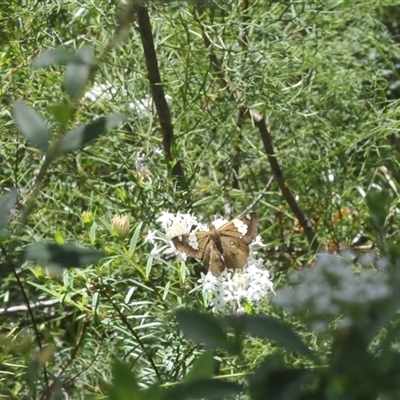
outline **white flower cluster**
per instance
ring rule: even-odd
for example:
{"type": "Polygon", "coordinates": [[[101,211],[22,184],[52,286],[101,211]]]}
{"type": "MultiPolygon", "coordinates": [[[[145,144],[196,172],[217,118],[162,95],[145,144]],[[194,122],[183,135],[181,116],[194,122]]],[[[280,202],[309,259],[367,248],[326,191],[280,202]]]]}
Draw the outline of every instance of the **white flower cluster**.
{"type": "MultiPolygon", "coordinates": [[[[220,312],[231,310],[237,313],[244,313],[246,304],[253,306],[259,306],[262,301],[266,299],[271,292],[274,293],[273,286],[269,273],[263,266],[264,260],[255,258],[254,246],[264,246],[259,235],[250,246],[250,252],[247,264],[243,269],[237,270],[226,270],[217,278],[210,272],[202,276],[199,282],[202,286],[202,291],[205,298],[210,297],[212,308],[214,312],[220,312]]],[[[161,216],[157,220],[161,225],[165,233],[165,236],[154,231],[149,231],[146,240],[154,245],[152,253],[161,254],[178,254],[184,259],[186,259],[186,254],[177,251],[171,240],[173,237],[192,232],[209,230],[209,226],[198,222],[197,218],[189,214],[179,213],[175,215],[164,211],[161,216]],[[159,242],[163,244],[159,247],[159,242]]],[[[229,221],[218,219],[212,222],[217,229],[229,221]]]]}
{"type": "Polygon", "coordinates": [[[163,234],[156,230],[152,231],[150,229],[147,235],[145,241],[154,245],[151,254],[162,254],[166,255],[175,254],[179,254],[184,259],[186,259],[186,255],[177,251],[171,240],[172,238],[183,234],[200,230],[203,231],[208,231],[209,229],[208,225],[200,224],[197,220],[197,218],[189,214],[185,214],[181,213],[175,214],[163,211],[161,216],[155,221],[160,224],[165,234],[163,234]]]}
{"type": "Polygon", "coordinates": [[[263,263],[262,259],[257,260],[249,258],[248,264],[243,269],[234,271],[232,270],[226,270],[217,278],[209,272],[198,281],[203,284],[203,293],[207,293],[212,294],[212,310],[215,312],[220,312],[228,310],[232,310],[239,314],[245,313],[245,305],[259,306],[262,301],[266,299],[271,292],[274,293],[273,286],[269,273],[266,269],[262,268],[263,263]]]}

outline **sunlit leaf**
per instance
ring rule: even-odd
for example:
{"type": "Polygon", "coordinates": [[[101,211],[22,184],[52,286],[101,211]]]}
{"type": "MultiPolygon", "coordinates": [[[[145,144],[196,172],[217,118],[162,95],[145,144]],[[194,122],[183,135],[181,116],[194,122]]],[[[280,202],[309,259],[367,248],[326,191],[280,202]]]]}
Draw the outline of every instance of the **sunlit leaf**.
{"type": "Polygon", "coordinates": [[[48,110],[52,115],[57,122],[63,125],[65,125],[69,122],[73,115],[75,111],[74,107],[72,107],[69,103],[65,102],[61,102],[63,103],[57,103],[51,104],[48,106],[48,110]]]}
{"type": "Polygon", "coordinates": [[[135,229],[130,242],[129,249],[129,253],[132,254],[135,252],[136,247],[139,236],[143,223],[141,221],[135,229]]]}

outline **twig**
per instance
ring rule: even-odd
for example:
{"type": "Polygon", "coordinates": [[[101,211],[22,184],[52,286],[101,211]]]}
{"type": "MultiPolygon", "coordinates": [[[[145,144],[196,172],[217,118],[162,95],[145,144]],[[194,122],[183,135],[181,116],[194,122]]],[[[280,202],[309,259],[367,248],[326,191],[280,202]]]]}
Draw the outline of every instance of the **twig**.
{"type": "MultiPolygon", "coordinates": [[[[69,358],[66,362],[54,376],[56,379],[54,379],[50,382],[49,387],[49,391],[51,391],[56,384],[59,377],[60,377],[63,373],[71,364],[76,357],[79,349],[83,343],[89,320],[90,319],[86,318],[83,321],[82,328],[79,333],[76,343],[75,347],[72,350],[71,354],[69,358]]],[[[45,394],[41,394],[43,395],[39,398],[39,400],[43,400],[45,394]]],[[[66,383],[70,381],[70,380],[68,381],[63,383],[62,387],[68,384],[66,383]]]]}
{"type": "Polygon", "coordinates": [[[274,178],[275,177],[271,177],[264,188],[262,190],[248,207],[243,211],[242,215],[244,215],[250,212],[258,201],[264,196],[266,192],[269,188],[274,178]]]}
{"type": "MultiPolygon", "coordinates": [[[[240,45],[245,58],[246,58],[248,50],[248,27],[250,19],[248,12],[249,8],[249,0],[245,0],[243,5],[242,14],[242,33],[240,39],[240,45]]],[[[235,122],[239,133],[233,140],[233,145],[234,147],[233,152],[236,159],[241,153],[241,144],[243,137],[242,138],[241,128],[244,116],[246,111],[245,107],[239,107],[236,112],[235,122]]],[[[232,176],[231,180],[233,189],[239,189],[239,183],[238,179],[239,175],[239,170],[240,166],[239,162],[235,162],[233,168],[232,176]]]]}
{"type": "MultiPolygon", "coordinates": [[[[312,249],[316,252],[319,248],[319,244],[310,222],[302,210],[297,203],[283,175],[283,173],[277,160],[273,149],[272,140],[263,117],[256,110],[249,110],[248,114],[259,130],[272,171],[280,189],[281,193],[304,230],[306,237],[312,249]]],[[[202,26],[203,35],[203,39],[206,49],[210,51],[209,58],[217,77],[220,82],[221,87],[226,88],[230,91],[231,95],[235,97],[237,101],[244,102],[242,93],[238,90],[233,89],[229,78],[226,74],[224,75],[222,65],[216,56],[211,50],[212,45],[202,26]]]]}
{"type": "Polygon", "coordinates": [[[156,375],[160,382],[162,380],[159,372],[150,353],[145,345],[132,327],[129,322],[125,316],[118,307],[114,303],[111,298],[107,292],[107,291],[102,288],[100,288],[100,292],[106,297],[120,317],[129,331],[130,331],[146,356],[152,367],[156,375]]]}
{"type": "Polygon", "coordinates": [[[78,377],[88,370],[93,364],[97,358],[100,352],[104,338],[102,337],[100,341],[99,345],[93,359],[91,361],[85,368],[74,376],[67,380],[63,383],[63,386],[67,386],[69,384],[78,377]]]}
{"type": "Polygon", "coordinates": [[[258,127],[270,165],[276,181],[284,198],[292,211],[298,220],[305,233],[306,237],[309,242],[312,249],[316,252],[319,248],[319,244],[310,222],[299,206],[292,193],[283,175],[283,173],[276,158],[272,142],[271,136],[266,125],[265,120],[261,114],[254,110],[250,110],[250,115],[256,126],[258,127]]]}
{"type": "Polygon", "coordinates": [[[29,305],[25,304],[21,305],[13,306],[6,308],[0,308],[0,315],[3,314],[10,314],[29,311],[28,310],[30,309],[41,308],[51,307],[56,305],[60,303],[60,299],[55,299],[51,300],[48,300],[38,301],[34,303],[29,303],[29,305]]]}
{"type": "Polygon", "coordinates": [[[170,169],[172,165],[172,173],[173,177],[177,178],[180,183],[184,183],[184,173],[180,161],[173,158],[172,153],[172,149],[174,145],[174,134],[169,107],[165,95],[161,80],[158,63],[153,37],[149,15],[146,7],[142,6],[137,6],[137,15],[140,34],[143,47],[148,76],[150,82],[153,100],[159,117],[163,139],[164,151],[167,164],[170,169]]]}
{"type": "MultiPolygon", "coordinates": [[[[31,307],[29,301],[28,296],[21,281],[16,267],[10,258],[5,248],[1,245],[1,249],[4,257],[16,280],[26,304],[29,315],[32,322],[33,329],[35,333],[35,340],[40,350],[43,347],[38,327],[31,307]]],[[[46,398],[49,398],[48,394],[49,382],[47,374],[47,370],[45,365],[43,365],[43,374],[45,382],[45,387],[44,391],[46,394],[46,398]]]]}

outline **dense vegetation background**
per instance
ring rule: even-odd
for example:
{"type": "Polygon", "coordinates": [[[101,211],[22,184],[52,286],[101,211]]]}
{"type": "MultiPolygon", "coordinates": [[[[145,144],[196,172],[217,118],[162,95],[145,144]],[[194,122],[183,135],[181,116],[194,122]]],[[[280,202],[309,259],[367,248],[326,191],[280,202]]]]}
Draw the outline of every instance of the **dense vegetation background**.
{"type": "Polygon", "coordinates": [[[1,235],[0,326],[0,398],[107,398],[192,398],[347,399],[397,399],[400,393],[399,376],[398,271],[399,127],[399,3],[392,1],[251,1],[169,2],[65,1],[0,2],[0,95],[1,103],[0,190],[2,196],[17,188],[18,202],[3,199],[0,222],[8,221],[9,236],[1,235]],[[277,291],[288,283],[289,271],[306,269],[297,292],[281,292],[275,305],[267,300],[241,320],[182,312],[176,320],[175,309],[186,308],[209,313],[198,286],[199,264],[190,260],[185,269],[177,258],[152,256],[152,245],[144,240],[150,230],[161,229],[157,221],[162,212],[191,212],[206,223],[216,215],[232,218],[250,207],[259,214],[259,232],[267,246],[260,251],[277,291]],[[110,130],[96,125],[91,132],[96,140],[54,159],[47,165],[41,148],[25,134],[37,120],[30,106],[48,122],[53,143],[81,124],[90,124],[97,117],[125,113],[124,122],[114,121],[110,130]],[[28,243],[69,244],[100,250],[108,256],[95,263],[56,274],[51,265],[19,260],[28,243]],[[116,213],[130,215],[131,233],[123,240],[114,233],[110,221],[116,213]],[[64,48],[44,69],[36,60],[47,50],[64,48]],[[350,248],[343,259],[326,258],[314,265],[317,248],[333,255],[350,248]],[[66,56],[65,50],[82,55],[79,63],[66,56]],[[4,214],[15,205],[10,218],[4,214]]]}

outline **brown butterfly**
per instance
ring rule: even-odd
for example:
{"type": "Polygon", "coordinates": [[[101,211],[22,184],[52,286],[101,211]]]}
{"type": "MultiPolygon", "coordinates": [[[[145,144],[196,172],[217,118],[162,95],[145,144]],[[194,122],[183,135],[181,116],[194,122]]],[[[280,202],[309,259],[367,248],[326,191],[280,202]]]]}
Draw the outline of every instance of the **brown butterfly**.
{"type": "Polygon", "coordinates": [[[242,215],[224,224],[217,230],[213,224],[210,224],[210,231],[199,231],[177,236],[171,239],[176,248],[190,256],[201,260],[204,265],[209,268],[213,275],[218,277],[226,268],[238,269],[243,268],[247,261],[249,254],[249,245],[257,234],[258,217],[256,213],[249,213],[251,214],[242,215]]]}

